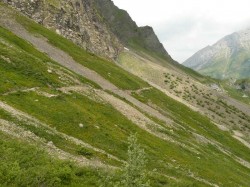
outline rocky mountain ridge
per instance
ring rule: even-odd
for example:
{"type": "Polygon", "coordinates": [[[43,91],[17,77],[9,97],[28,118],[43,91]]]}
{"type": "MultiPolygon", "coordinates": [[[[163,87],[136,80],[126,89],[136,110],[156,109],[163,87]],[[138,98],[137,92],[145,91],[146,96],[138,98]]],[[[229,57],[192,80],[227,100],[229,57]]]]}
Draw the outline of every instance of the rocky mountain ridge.
{"type": "Polygon", "coordinates": [[[224,79],[231,78],[238,79],[245,78],[249,77],[250,64],[249,63],[250,55],[249,51],[250,47],[250,29],[245,30],[233,33],[230,35],[226,36],[213,45],[212,46],[208,46],[202,49],[186,60],[183,64],[184,65],[193,69],[201,73],[202,74],[210,76],[214,78],[224,79]]]}
{"type": "Polygon", "coordinates": [[[162,44],[159,40],[154,31],[152,27],[149,26],[139,27],[137,25],[126,11],[118,8],[114,4],[111,0],[96,0],[95,2],[97,10],[99,11],[107,24],[113,33],[121,40],[124,45],[130,47],[128,46],[138,45],[143,48],[147,50],[162,56],[166,57],[170,60],[172,60],[162,44]]]}
{"type": "Polygon", "coordinates": [[[42,1],[38,0],[2,0],[23,13],[40,24],[55,31],[59,34],[67,38],[88,51],[105,58],[115,60],[123,49],[130,43],[135,43],[142,48],[171,59],[171,58],[166,51],[155,34],[152,28],[148,26],[144,27],[138,27],[128,14],[127,12],[116,7],[112,1],[108,0],[101,1],[97,0],[93,1],[89,0],[66,0],[62,1],[56,0],[46,0],[42,1]]]}
{"type": "Polygon", "coordinates": [[[104,57],[111,59],[115,59],[120,51],[123,49],[123,46],[113,33],[109,31],[107,27],[102,21],[96,12],[92,0],[66,0],[62,1],[56,0],[47,0],[43,1],[37,0],[9,0],[5,2],[23,13],[34,20],[38,23],[48,28],[55,30],[59,34],[71,40],[78,45],[91,52],[104,57]]]}

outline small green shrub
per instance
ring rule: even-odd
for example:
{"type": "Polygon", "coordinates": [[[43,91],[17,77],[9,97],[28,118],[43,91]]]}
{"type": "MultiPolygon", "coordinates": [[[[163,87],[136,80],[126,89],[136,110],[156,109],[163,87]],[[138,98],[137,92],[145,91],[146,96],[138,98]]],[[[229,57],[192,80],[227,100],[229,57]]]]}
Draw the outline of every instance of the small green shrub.
{"type": "Polygon", "coordinates": [[[92,156],[93,158],[93,152],[92,152],[89,150],[83,147],[81,147],[77,152],[78,154],[90,159],[92,156]]]}

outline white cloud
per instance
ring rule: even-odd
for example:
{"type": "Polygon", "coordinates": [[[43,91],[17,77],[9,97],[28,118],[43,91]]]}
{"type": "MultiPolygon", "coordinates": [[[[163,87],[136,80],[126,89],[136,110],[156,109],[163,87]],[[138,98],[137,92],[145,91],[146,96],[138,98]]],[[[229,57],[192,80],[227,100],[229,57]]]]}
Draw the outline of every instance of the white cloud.
{"type": "Polygon", "coordinates": [[[246,28],[250,26],[250,13],[249,8],[250,4],[249,0],[239,0],[235,1],[223,0],[166,0],[113,0],[117,6],[128,11],[132,18],[139,26],[150,25],[154,28],[159,38],[172,57],[180,62],[182,62],[197,51],[206,46],[214,43],[224,36],[233,32],[246,28]]]}

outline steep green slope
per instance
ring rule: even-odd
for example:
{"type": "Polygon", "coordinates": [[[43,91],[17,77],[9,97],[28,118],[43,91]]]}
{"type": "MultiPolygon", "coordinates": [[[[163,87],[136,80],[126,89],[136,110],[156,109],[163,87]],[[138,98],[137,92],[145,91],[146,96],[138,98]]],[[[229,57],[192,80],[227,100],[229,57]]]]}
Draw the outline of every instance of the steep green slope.
{"type": "MultiPolygon", "coordinates": [[[[250,162],[250,150],[239,142],[232,138],[230,134],[219,129],[204,116],[188,108],[156,89],[151,87],[147,90],[149,85],[139,78],[131,74],[112,63],[89,53],[65,39],[26,18],[19,15],[16,19],[33,35],[46,38],[50,44],[59,48],[73,57],[75,61],[95,71],[124,91],[132,90],[132,95],[148,105],[152,105],[160,112],[170,120],[168,124],[154,117],[149,113],[142,112],[144,116],[150,118],[151,122],[142,127],[144,120],[134,120],[113,105],[100,95],[104,93],[118,101],[123,100],[121,108],[133,106],[129,112],[136,116],[138,108],[124,98],[118,98],[103,90],[96,84],[64,68],[36,49],[29,43],[3,28],[0,28],[0,70],[3,74],[1,81],[1,86],[0,105],[0,123],[1,131],[14,135],[21,135],[11,127],[27,131],[17,138],[43,148],[45,152],[38,151],[32,146],[26,146],[19,140],[13,139],[1,133],[1,144],[4,148],[3,155],[11,154],[15,151],[19,157],[5,158],[4,163],[10,166],[12,162],[18,163],[11,168],[28,163],[23,161],[29,159],[31,166],[23,166],[18,174],[10,173],[0,177],[12,178],[13,185],[20,185],[20,174],[26,176],[30,174],[32,182],[43,174],[45,183],[57,180],[58,184],[74,186],[98,186],[99,171],[93,168],[94,163],[99,169],[103,166],[113,166],[120,167],[127,158],[127,137],[132,133],[137,133],[139,142],[145,150],[148,161],[147,168],[150,173],[149,177],[152,186],[246,186],[250,184],[248,163],[250,162]],[[54,165],[50,165],[51,159],[46,152],[48,148],[52,149],[51,144],[60,149],[59,155],[51,154],[55,157],[66,156],[65,152],[72,155],[66,159],[75,162],[76,166],[58,161],[54,161],[54,165]],[[44,159],[34,160],[25,155],[26,151],[30,151],[31,155],[36,153],[44,159]],[[7,125],[3,121],[10,121],[11,125],[7,125]],[[34,139],[28,139],[33,132],[34,139]],[[44,172],[32,173],[40,169],[44,172]],[[73,142],[72,137],[78,140],[73,142]],[[22,115],[17,111],[23,111],[22,115]],[[246,164],[242,164],[244,159],[246,164]],[[98,165],[99,161],[103,164],[98,165]]],[[[116,179],[121,180],[121,176],[117,174],[116,179]]],[[[100,173],[105,177],[109,174],[100,173]]]]}
{"type": "Polygon", "coordinates": [[[250,57],[249,50],[247,49],[243,49],[234,54],[229,58],[225,59],[226,58],[214,58],[212,63],[208,65],[201,70],[198,71],[202,74],[207,75],[208,75],[214,78],[221,79],[226,79],[231,78],[236,79],[249,78],[250,60],[249,62],[250,57]]]}
{"type": "MultiPolygon", "coordinates": [[[[140,77],[152,86],[157,88],[172,98],[201,113],[217,124],[231,131],[232,135],[239,131],[244,134],[244,139],[249,141],[249,117],[250,111],[248,106],[229,97],[229,95],[241,101],[243,99],[249,103],[247,98],[242,98],[244,93],[235,97],[234,96],[236,92],[231,89],[233,88],[228,89],[228,85],[221,82],[215,79],[203,76],[188,69],[181,68],[181,65],[177,66],[173,64],[168,64],[165,68],[154,62],[159,60],[148,55],[137,51],[130,50],[121,54],[119,59],[119,63],[123,68],[140,77]]],[[[246,96],[249,95],[245,91],[246,96]]]]}
{"type": "Polygon", "coordinates": [[[79,168],[73,163],[66,161],[61,161],[57,159],[50,157],[47,153],[40,149],[32,145],[27,145],[27,143],[19,140],[7,135],[0,132],[0,144],[1,148],[0,153],[0,182],[1,186],[65,186],[69,185],[86,187],[99,185],[98,182],[98,172],[92,169],[83,168],[79,168]]]}
{"type": "Polygon", "coordinates": [[[62,69],[54,62],[46,56],[37,50],[31,45],[18,38],[13,34],[0,26],[1,42],[1,49],[0,53],[1,57],[0,59],[1,63],[1,80],[2,84],[0,89],[1,93],[16,91],[19,89],[25,89],[35,87],[49,87],[54,88],[59,87],[65,85],[74,85],[74,79],[79,79],[80,82],[85,83],[90,83],[95,86],[95,84],[88,81],[84,78],[76,75],[72,75],[68,70],[62,69]],[[68,77],[66,77],[66,80],[62,80],[57,76],[61,74],[68,74],[68,77]],[[56,74],[49,72],[54,70],[54,68],[57,72],[56,74]]]}
{"type": "Polygon", "coordinates": [[[45,28],[28,20],[27,18],[18,16],[17,19],[21,24],[27,28],[30,32],[38,34],[47,38],[50,43],[59,48],[63,50],[73,57],[73,59],[87,67],[95,71],[114,84],[118,87],[122,89],[131,89],[131,90],[145,87],[148,85],[144,81],[118,67],[112,62],[106,60],[96,56],[96,55],[88,53],[68,40],[45,28]]]}

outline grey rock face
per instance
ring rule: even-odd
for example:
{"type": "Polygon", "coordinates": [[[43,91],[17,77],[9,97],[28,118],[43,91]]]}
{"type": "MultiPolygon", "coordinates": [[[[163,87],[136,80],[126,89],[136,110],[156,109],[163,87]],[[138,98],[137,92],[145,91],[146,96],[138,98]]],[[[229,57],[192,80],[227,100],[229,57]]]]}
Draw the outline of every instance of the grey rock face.
{"type": "Polygon", "coordinates": [[[109,26],[113,33],[115,33],[120,40],[124,43],[127,44],[129,39],[134,38],[137,34],[138,28],[136,24],[131,18],[129,14],[124,10],[120,9],[114,5],[114,3],[110,0],[94,0],[97,9],[100,13],[104,20],[109,26]]]}
{"type": "Polygon", "coordinates": [[[215,53],[215,52],[212,48],[211,46],[207,46],[196,53],[184,62],[183,65],[184,65],[191,68],[195,70],[199,70],[200,69],[208,63],[214,55],[215,53]]]}
{"type": "Polygon", "coordinates": [[[109,29],[105,24],[102,19],[96,11],[92,0],[26,0],[10,0],[5,1],[10,5],[23,13],[34,20],[38,23],[43,25],[48,28],[55,30],[59,34],[71,40],[78,45],[82,47],[88,51],[104,57],[110,59],[116,59],[119,53],[123,48],[123,46],[117,38],[109,29]]]}
{"type": "Polygon", "coordinates": [[[152,27],[147,26],[143,27],[138,27],[136,24],[125,10],[122,10],[115,6],[113,2],[110,0],[95,0],[96,7],[105,21],[112,31],[122,42],[125,46],[129,46],[131,43],[134,44],[138,45],[143,48],[155,53],[166,57],[170,60],[172,61],[171,57],[169,55],[162,44],[160,42],[158,38],[154,32],[152,27]]]}
{"type": "Polygon", "coordinates": [[[139,27],[139,32],[140,38],[142,38],[144,42],[144,47],[149,50],[152,50],[159,53],[163,55],[169,56],[170,57],[166,51],[164,47],[160,42],[158,38],[154,32],[153,28],[149,26],[144,26],[146,27],[139,27]]]}

